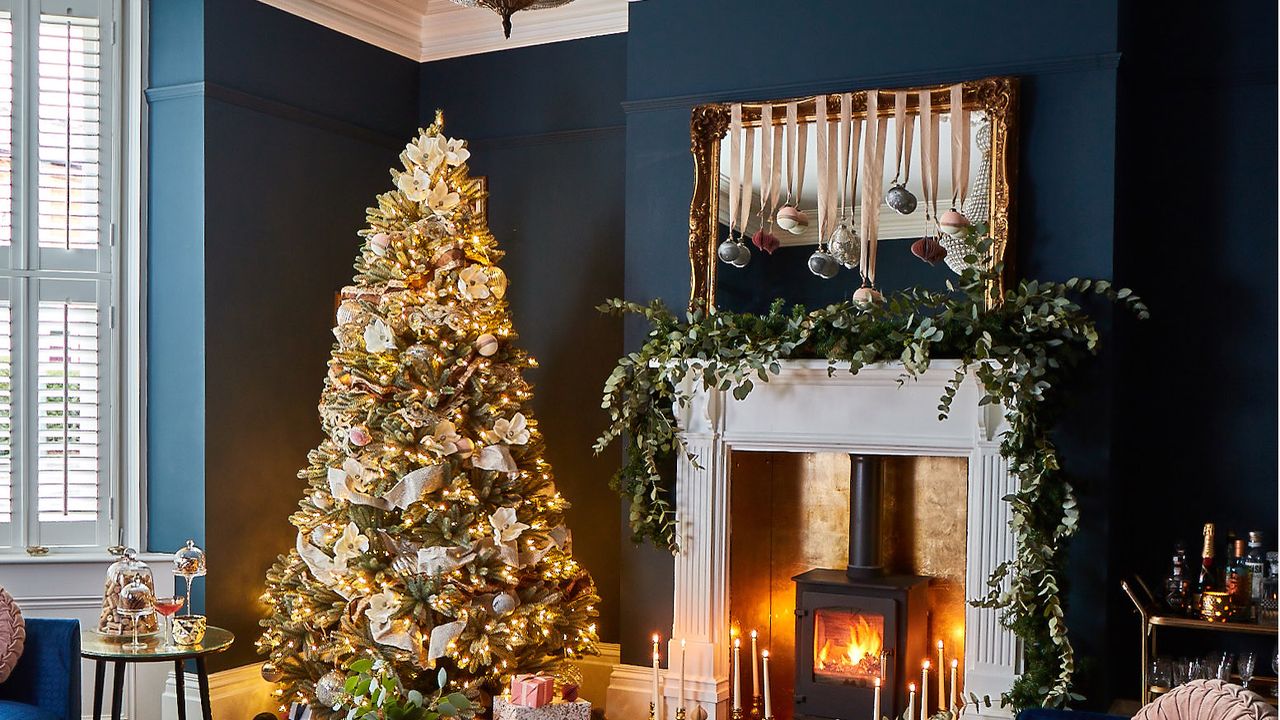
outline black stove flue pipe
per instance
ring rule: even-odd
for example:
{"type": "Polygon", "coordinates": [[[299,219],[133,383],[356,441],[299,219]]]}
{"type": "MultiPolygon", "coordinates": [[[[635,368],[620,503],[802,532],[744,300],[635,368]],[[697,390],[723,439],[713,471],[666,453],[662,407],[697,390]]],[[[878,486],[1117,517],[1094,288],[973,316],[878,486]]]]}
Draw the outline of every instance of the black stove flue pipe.
{"type": "Polygon", "coordinates": [[[883,495],[883,466],[880,457],[864,455],[851,455],[850,491],[849,558],[846,574],[850,579],[880,578],[884,573],[881,554],[881,531],[880,524],[883,495]]]}

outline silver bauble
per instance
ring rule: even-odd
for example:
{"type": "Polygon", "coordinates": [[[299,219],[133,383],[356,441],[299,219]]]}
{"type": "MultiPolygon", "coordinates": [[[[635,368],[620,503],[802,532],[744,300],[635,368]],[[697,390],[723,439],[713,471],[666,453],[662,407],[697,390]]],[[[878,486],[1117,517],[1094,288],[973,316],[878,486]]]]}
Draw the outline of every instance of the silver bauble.
{"type": "Polygon", "coordinates": [[[717,253],[719,259],[726,263],[733,264],[739,254],[740,246],[731,239],[726,239],[718,246],[717,253]]]}
{"type": "Polygon", "coordinates": [[[815,275],[824,279],[832,279],[839,271],[839,265],[833,257],[822,249],[818,249],[812,254],[808,260],[808,268],[815,275]]]}
{"type": "Polygon", "coordinates": [[[502,593],[495,596],[492,602],[492,606],[495,613],[499,615],[505,615],[513,611],[518,605],[518,600],[512,595],[508,593],[502,593]]]}
{"type": "Polygon", "coordinates": [[[851,269],[858,266],[860,259],[860,236],[847,223],[841,222],[834,231],[828,243],[828,252],[834,260],[844,267],[851,269]]]}
{"type": "Polygon", "coordinates": [[[746,267],[750,262],[752,258],[752,254],[750,250],[745,244],[737,243],[738,255],[734,260],[730,261],[732,265],[738,268],[746,267]]]}
{"type": "Polygon", "coordinates": [[[326,707],[332,707],[340,701],[346,677],[337,670],[332,670],[321,677],[315,684],[315,695],[318,703],[326,707]]]}
{"type": "Polygon", "coordinates": [[[270,683],[275,683],[280,681],[283,677],[283,671],[273,663],[269,661],[262,664],[260,669],[261,677],[266,681],[270,683]]]}
{"type": "Polygon", "coordinates": [[[894,210],[903,215],[909,215],[917,208],[917,198],[903,185],[899,183],[892,186],[886,193],[886,203],[894,210]]]}

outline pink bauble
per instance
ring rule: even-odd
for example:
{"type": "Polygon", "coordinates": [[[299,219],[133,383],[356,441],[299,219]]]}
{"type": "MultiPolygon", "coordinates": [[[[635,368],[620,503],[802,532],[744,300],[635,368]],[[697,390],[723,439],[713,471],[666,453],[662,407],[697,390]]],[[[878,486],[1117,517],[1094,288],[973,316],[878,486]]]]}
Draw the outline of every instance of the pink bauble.
{"type": "Polygon", "coordinates": [[[853,297],[853,301],[861,305],[867,305],[882,301],[883,297],[880,292],[869,286],[863,286],[854,292],[853,297]]]}
{"type": "Polygon", "coordinates": [[[763,228],[755,233],[752,238],[752,243],[759,249],[771,254],[780,246],[780,242],[773,234],[766,232],[763,228]]]}
{"type": "Polygon", "coordinates": [[[802,234],[809,225],[809,219],[806,213],[791,205],[786,205],[779,210],[776,219],[779,227],[793,234],[802,234]]]}
{"type": "Polygon", "coordinates": [[[384,255],[390,244],[390,237],[385,233],[377,233],[371,237],[369,241],[371,250],[378,255],[384,255]]]}
{"type": "Polygon", "coordinates": [[[474,443],[470,440],[466,438],[461,438],[454,442],[457,449],[458,456],[462,458],[466,458],[470,456],[474,450],[474,443]]]}
{"type": "Polygon", "coordinates": [[[351,443],[359,447],[363,447],[372,441],[372,437],[366,428],[362,426],[354,426],[348,430],[348,438],[351,443]]]}
{"type": "Polygon", "coordinates": [[[910,250],[917,257],[931,265],[943,259],[947,256],[947,249],[935,238],[931,236],[927,236],[917,240],[911,245],[910,250]]]}
{"type": "Polygon", "coordinates": [[[969,219],[959,212],[953,209],[945,212],[938,218],[938,226],[940,231],[952,237],[956,237],[964,234],[971,225],[969,219]]]}

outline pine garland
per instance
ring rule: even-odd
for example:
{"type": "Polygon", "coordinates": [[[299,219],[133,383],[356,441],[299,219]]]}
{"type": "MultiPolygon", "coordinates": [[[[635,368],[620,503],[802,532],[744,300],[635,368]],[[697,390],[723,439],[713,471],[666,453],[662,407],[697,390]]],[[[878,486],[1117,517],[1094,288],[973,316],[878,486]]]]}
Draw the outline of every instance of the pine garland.
{"type": "Polygon", "coordinates": [[[1061,471],[1051,432],[1062,411],[1064,382],[1086,357],[1096,354],[1099,340],[1095,323],[1074,298],[1092,293],[1147,317],[1147,308],[1129,289],[1115,289],[1108,281],[1073,279],[1061,283],[1025,281],[1006,291],[998,304],[988,305],[985,294],[1002,269],[985,261],[990,241],[971,240],[967,271],[944,292],[910,289],[889,295],[882,303],[862,305],[849,301],[809,312],[777,302],[765,315],[693,312],[682,322],[658,301],[646,306],[615,299],[600,307],[605,313],[642,315],[652,327],[642,348],[623,357],[605,382],[602,405],[611,421],[596,443],[597,453],[621,439],[626,451],[625,462],[612,478],[612,487],[631,502],[630,525],[635,542],[649,541],[677,552],[674,522],[674,480],[661,473],[662,461],[683,450],[675,412],[692,400],[682,381],[692,375],[705,387],[728,391],[739,400],[780,371],[783,359],[817,357],[828,359],[832,374],[844,362],[851,374],[872,363],[901,362],[904,382],[926,371],[933,357],[959,358],[960,364],[938,401],[939,420],[946,417],[960,385],[973,373],[981,385],[981,404],[1000,404],[1007,424],[1000,447],[1020,488],[1008,497],[1017,552],[990,575],[988,595],[970,600],[975,606],[998,609],[1004,622],[1023,642],[1027,668],[1001,700],[1017,709],[1035,706],[1063,706],[1082,697],[1070,691],[1076,661],[1066,627],[1060,589],[1065,565],[1065,541],[1078,529],[1078,507],[1072,483],[1061,471]]]}

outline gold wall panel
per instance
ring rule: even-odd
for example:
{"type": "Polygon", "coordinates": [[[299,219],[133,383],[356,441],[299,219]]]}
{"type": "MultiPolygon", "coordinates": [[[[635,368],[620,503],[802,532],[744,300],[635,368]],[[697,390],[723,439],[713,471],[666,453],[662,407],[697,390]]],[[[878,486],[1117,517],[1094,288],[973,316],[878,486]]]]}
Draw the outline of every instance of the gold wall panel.
{"type": "MultiPolygon", "coordinates": [[[[743,639],[744,670],[750,656],[749,630],[758,629],[761,649],[770,649],[774,715],[781,720],[790,718],[794,689],[794,576],[816,567],[844,568],[848,560],[849,486],[849,456],[838,453],[772,453],[734,452],[731,458],[729,577],[730,620],[743,639]]],[[[963,658],[964,592],[967,511],[967,458],[934,457],[885,457],[884,558],[889,572],[931,576],[929,648],[940,638],[946,642],[948,663],[952,656],[963,658]]],[[[752,692],[749,670],[742,681],[745,695],[752,692]]]]}

